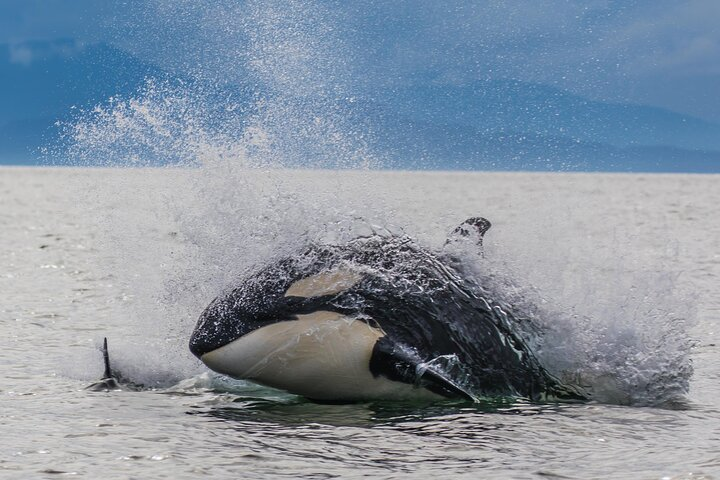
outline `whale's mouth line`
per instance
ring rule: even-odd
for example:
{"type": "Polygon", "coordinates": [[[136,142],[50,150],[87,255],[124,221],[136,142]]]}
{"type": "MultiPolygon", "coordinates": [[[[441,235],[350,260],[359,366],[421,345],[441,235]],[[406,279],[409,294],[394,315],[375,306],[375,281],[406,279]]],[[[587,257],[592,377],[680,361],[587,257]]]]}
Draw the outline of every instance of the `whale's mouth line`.
{"type": "Polygon", "coordinates": [[[205,338],[210,336],[207,332],[203,332],[199,335],[193,334],[190,341],[190,352],[204,363],[203,357],[219,350],[243,338],[266,325],[258,325],[258,326],[240,334],[231,336],[223,336],[222,339],[212,338],[205,338]]]}
{"type": "Polygon", "coordinates": [[[386,333],[356,317],[332,311],[318,311],[310,314],[298,315],[296,321],[280,321],[255,330],[201,356],[201,361],[211,369],[234,378],[251,381],[271,387],[278,388],[313,399],[328,400],[342,399],[347,400],[370,397],[377,391],[391,398],[434,397],[438,395],[412,383],[399,381],[372,371],[371,364],[377,343],[386,333]]]}
{"type": "Polygon", "coordinates": [[[214,301],[204,312],[190,339],[189,348],[196,357],[200,358],[205,354],[223,347],[258,330],[279,323],[298,320],[302,316],[327,310],[338,311],[333,305],[334,300],[340,295],[359,281],[359,277],[344,272],[332,271],[308,278],[304,278],[274,292],[267,297],[257,296],[257,303],[245,299],[238,311],[224,311],[222,303],[218,304],[214,301]]]}
{"type": "Polygon", "coordinates": [[[248,327],[249,322],[245,322],[245,328],[240,332],[232,332],[229,335],[224,332],[219,336],[215,336],[201,328],[196,330],[191,337],[189,344],[192,353],[201,360],[203,356],[221,349],[264,328],[278,324],[298,321],[302,315],[283,315],[282,317],[260,321],[248,327]]]}
{"type": "Polygon", "coordinates": [[[194,343],[190,343],[190,350],[192,354],[202,361],[204,356],[209,354],[220,349],[229,344],[242,337],[237,337],[226,342],[222,344],[219,344],[211,350],[200,350],[196,347],[194,343]]]}

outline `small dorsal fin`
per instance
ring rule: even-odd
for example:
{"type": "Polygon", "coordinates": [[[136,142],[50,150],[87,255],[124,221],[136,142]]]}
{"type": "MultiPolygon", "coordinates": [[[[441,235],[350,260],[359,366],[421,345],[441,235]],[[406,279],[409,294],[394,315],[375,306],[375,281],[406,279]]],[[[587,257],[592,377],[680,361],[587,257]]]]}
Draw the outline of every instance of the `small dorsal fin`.
{"type": "Polygon", "coordinates": [[[102,350],[104,362],[104,370],[103,379],[113,378],[113,377],[110,365],[107,338],[105,337],[103,341],[103,346],[102,350]]]}
{"type": "Polygon", "coordinates": [[[101,380],[90,385],[85,389],[92,391],[109,391],[116,390],[120,388],[119,382],[115,377],[110,366],[107,338],[105,337],[103,341],[102,350],[104,365],[104,372],[101,380]]]}
{"type": "Polygon", "coordinates": [[[112,370],[110,363],[107,338],[103,338],[102,351],[104,366],[104,371],[102,379],[86,387],[86,390],[95,391],[103,391],[126,390],[139,391],[148,388],[142,384],[136,383],[129,379],[117,370],[112,370]]]}

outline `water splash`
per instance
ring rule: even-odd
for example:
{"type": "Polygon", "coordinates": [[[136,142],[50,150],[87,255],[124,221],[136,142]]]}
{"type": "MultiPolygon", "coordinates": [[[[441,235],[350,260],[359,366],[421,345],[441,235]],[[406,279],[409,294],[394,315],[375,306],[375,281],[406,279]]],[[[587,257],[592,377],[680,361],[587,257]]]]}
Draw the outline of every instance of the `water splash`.
{"type": "Polygon", "coordinates": [[[380,165],[380,160],[372,147],[372,126],[353,109],[357,96],[354,48],[345,43],[341,34],[342,13],[328,5],[313,1],[269,2],[222,2],[213,5],[156,0],[147,2],[132,24],[138,44],[128,46],[149,59],[157,56],[142,39],[155,38],[158,27],[171,33],[177,43],[160,49],[163,55],[155,60],[161,64],[169,62],[176,73],[165,78],[148,78],[145,86],[127,98],[116,97],[88,112],[80,112],[75,120],[62,128],[69,150],[67,154],[77,163],[92,165],[200,165],[226,159],[249,168],[275,167],[364,168],[380,165]],[[186,61],[179,66],[174,60],[179,55],[186,61]]]}
{"type": "MultiPolygon", "coordinates": [[[[567,382],[585,388],[594,400],[608,403],[642,405],[673,405],[685,402],[693,370],[690,354],[693,341],[688,333],[696,319],[696,296],[680,285],[676,250],[665,252],[651,251],[645,237],[617,238],[621,235],[593,237],[592,243],[578,242],[576,231],[593,231],[585,226],[580,230],[552,230],[552,240],[541,239],[546,234],[535,232],[535,240],[519,246],[509,238],[500,250],[498,244],[490,245],[491,254],[480,261],[472,247],[465,257],[465,266],[483,289],[496,292],[500,302],[515,313],[520,321],[517,327],[540,360],[550,371],[567,382]],[[568,251],[562,245],[573,245],[568,251]]],[[[527,238],[520,228],[519,238],[527,238]]]]}
{"type": "MultiPolygon", "coordinates": [[[[189,33],[176,48],[187,52],[185,78],[150,79],[133,96],[112,98],[64,127],[68,153],[78,166],[175,167],[109,174],[84,197],[103,228],[105,250],[112,253],[108,267],[131,299],[132,306],[118,335],[134,337],[139,343],[112,341],[124,354],[117,360],[141,378],[157,379],[157,372],[172,370],[168,377],[190,377],[201,371],[185,347],[196,317],[215,295],[258,267],[293,252],[308,242],[341,243],[380,229],[409,234],[431,248],[445,232],[464,219],[452,201],[432,217],[421,210],[429,200],[375,174],[337,171],[382,165],[382,155],[373,150],[373,132],[354,109],[356,90],[352,48],[342,41],[340,15],[329,6],[314,2],[224,2],[214,7],[188,2],[157,1],[146,3],[154,22],[189,33]],[[296,167],[325,170],[303,172],[296,167]]],[[[559,376],[570,377],[592,388],[599,400],[620,403],[664,403],[687,391],[691,372],[686,331],[693,318],[692,297],[677,291],[677,279],[663,251],[644,263],[635,256],[647,246],[596,227],[580,214],[568,214],[567,197],[557,201],[495,229],[485,262],[472,252],[464,257],[467,271],[503,296],[500,300],[529,320],[520,327],[544,364],[559,376]],[[588,245],[579,235],[592,235],[593,243],[588,245]]],[[[524,195],[521,189],[504,195],[524,195]]]]}

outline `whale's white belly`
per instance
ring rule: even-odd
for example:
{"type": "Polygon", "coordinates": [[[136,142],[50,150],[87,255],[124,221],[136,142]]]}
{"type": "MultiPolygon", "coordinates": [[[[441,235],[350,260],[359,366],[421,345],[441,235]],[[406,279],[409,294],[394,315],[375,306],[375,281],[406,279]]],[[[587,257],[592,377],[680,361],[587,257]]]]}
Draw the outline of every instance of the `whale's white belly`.
{"type": "Polygon", "coordinates": [[[360,320],[329,311],[320,311],[310,314],[297,316],[297,320],[282,321],[262,327],[232,342],[202,356],[202,361],[212,369],[236,378],[253,380],[266,385],[318,400],[352,400],[381,398],[388,399],[423,398],[436,399],[441,397],[423,388],[401,382],[392,381],[382,376],[374,377],[370,371],[370,361],[375,342],[385,334],[360,320]]]}

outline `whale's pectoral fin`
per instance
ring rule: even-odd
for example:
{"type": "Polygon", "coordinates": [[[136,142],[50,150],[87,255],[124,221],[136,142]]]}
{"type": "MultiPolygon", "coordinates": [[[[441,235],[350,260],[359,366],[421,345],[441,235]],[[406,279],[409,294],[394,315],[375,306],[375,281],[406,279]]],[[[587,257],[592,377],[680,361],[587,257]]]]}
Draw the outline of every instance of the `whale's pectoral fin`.
{"type": "Polygon", "coordinates": [[[391,380],[412,384],[448,398],[459,398],[474,401],[475,397],[442,372],[430,368],[410,350],[397,345],[386,337],[382,337],[376,343],[373,349],[370,364],[370,371],[376,377],[381,375],[391,380]]]}

